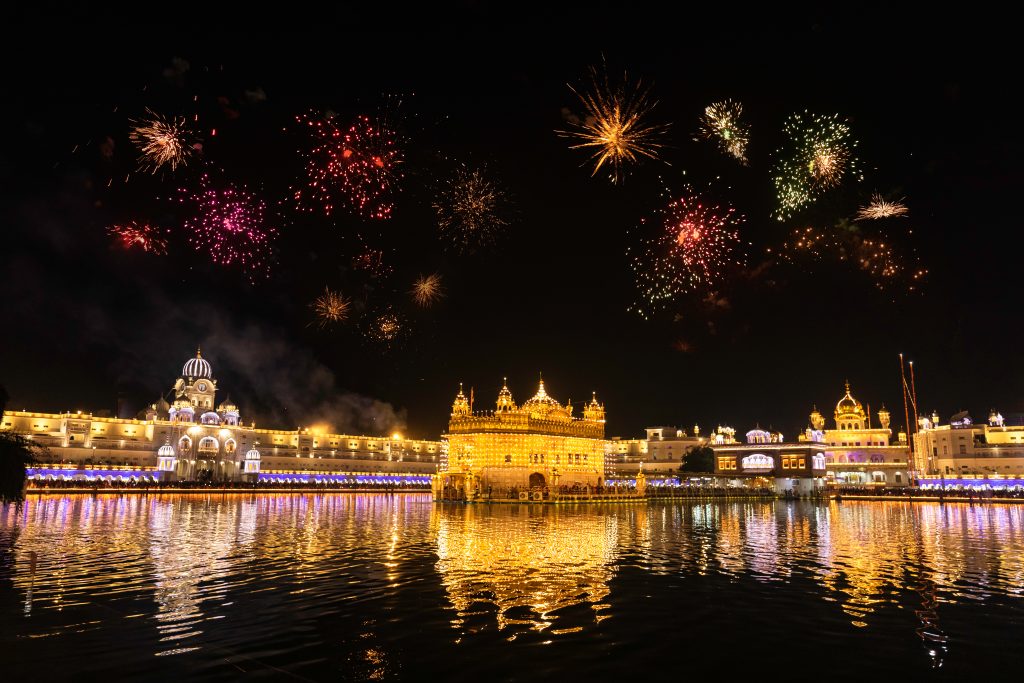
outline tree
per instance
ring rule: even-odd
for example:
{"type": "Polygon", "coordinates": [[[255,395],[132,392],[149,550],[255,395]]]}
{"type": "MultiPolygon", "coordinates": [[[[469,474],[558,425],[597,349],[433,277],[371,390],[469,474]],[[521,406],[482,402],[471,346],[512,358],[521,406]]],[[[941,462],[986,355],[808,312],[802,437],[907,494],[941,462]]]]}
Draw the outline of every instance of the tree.
{"type": "Polygon", "coordinates": [[[714,454],[713,449],[708,446],[696,446],[687,451],[683,457],[683,462],[680,468],[680,472],[685,473],[712,473],[714,470],[714,454]]]}
{"type": "MultiPolygon", "coordinates": [[[[0,503],[21,502],[24,497],[24,493],[26,477],[26,467],[36,460],[36,454],[42,451],[42,448],[23,436],[7,431],[0,431],[0,503]]],[[[8,397],[6,391],[0,385],[0,423],[2,418],[8,397]]]]}

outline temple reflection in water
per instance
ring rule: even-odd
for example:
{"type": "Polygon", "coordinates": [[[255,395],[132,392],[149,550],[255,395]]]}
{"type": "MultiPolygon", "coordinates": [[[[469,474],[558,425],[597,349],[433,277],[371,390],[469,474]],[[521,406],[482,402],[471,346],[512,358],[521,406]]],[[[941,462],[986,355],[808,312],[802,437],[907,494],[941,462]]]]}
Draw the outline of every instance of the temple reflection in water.
{"type": "Polygon", "coordinates": [[[579,630],[582,626],[555,623],[562,609],[586,603],[593,612],[590,623],[601,620],[599,612],[609,606],[602,601],[609,595],[609,581],[613,575],[618,536],[618,517],[593,506],[578,509],[547,506],[511,507],[494,511],[476,506],[447,505],[437,507],[432,514],[432,526],[436,531],[438,559],[437,568],[457,615],[452,625],[460,626],[470,617],[494,613],[499,630],[513,624],[523,624],[541,630],[554,625],[556,632],[568,628],[579,630]]]}
{"type": "Polygon", "coordinates": [[[960,610],[1016,604],[1024,593],[1024,506],[912,505],[901,503],[791,503],[619,504],[574,506],[433,504],[429,495],[243,495],[217,496],[37,496],[20,508],[0,507],[0,548],[12,561],[0,567],[11,601],[0,626],[18,614],[19,647],[40,658],[55,644],[84,658],[98,638],[118,656],[184,660],[229,648],[254,653],[285,638],[289,648],[313,659],[323,656],[326,641],[281,633],[281,623],[323,614],[336,631],[328,645],[345,648],[367,678],[396,670],[408,632],[388,634],[389,625],[413,620],[445,643],[485,638],[549,641],[606,634],[620,623],[642,623],[648,612],[679,603],[713,621],[718,613],[701,595],[732,602],[721,610],[749,610],[751,619],[763,618],[763,609],[805,610],[834,629],[889,641],[917,634],[929,658],[941,663],[947,639],[968,637],[950,619],[960,610]],[[120,629],[129,629],[134,646],[119,649],[120,629]]]}

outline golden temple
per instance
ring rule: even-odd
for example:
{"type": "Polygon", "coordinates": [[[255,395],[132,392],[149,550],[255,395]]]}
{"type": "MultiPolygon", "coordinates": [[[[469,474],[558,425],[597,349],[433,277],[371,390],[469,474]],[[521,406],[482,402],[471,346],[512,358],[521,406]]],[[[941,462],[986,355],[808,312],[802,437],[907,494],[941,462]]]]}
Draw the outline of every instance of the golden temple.
{"type": "Polygon", "coordinates": [[[474,500],[481,497],[492,499],[526,494],[533,500],[547,499],[550,491],[589,491],[604,484],[605,430],[605,409],[594,396],[584,407],[582,418],[574,417],[571,400],[565,407],[548,394],[542,378],[536,394],[520,406],[516,404],[505,380],[498,395],[495,410],[475,412],[461,387],[453,403],[447,436],[447,459],[442,461],[441,470],[434,477],[435,498],[474,500]]]}

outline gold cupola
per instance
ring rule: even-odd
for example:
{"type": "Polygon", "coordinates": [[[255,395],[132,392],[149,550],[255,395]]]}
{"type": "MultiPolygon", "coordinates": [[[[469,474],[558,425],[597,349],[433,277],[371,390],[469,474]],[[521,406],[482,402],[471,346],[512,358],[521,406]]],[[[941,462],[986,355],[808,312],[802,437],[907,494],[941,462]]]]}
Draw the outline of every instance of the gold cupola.
{"type": "Polygon", "coordinates": [[[463,391],[462,383],[460,383],[460,389],[453,403],[452,410],[452,416],[461,415],[470,415],[470,409],[469,402],[463,391]]]}
{"type": "Polygon", "coordinates": [[[517,408],[510,391],[507,386],[507,378],[503,378],[503,386],[499,392],[496,407],[496,412],[511,412],[516,410],[517,408]]]}
{"type": "Polygon", "coordinates": [[[598,403],[596,396],[596,392],[593,392],[592,399],[584,408],[584,419],[593,422],[605,422],[605,417],[604,406],[598,403]]]}

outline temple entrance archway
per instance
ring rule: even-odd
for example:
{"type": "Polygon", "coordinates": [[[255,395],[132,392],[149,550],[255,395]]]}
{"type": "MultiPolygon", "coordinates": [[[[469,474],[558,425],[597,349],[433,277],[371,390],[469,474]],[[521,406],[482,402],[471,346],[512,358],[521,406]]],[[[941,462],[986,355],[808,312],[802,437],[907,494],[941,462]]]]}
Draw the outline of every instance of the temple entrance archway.
{"type": "Polygon", "coordinates": [[[529,485],[531,488],[538,487],[544,487],[546,484],[544,475],[538,472],[535,472],[529,475],[529,485]]]}

